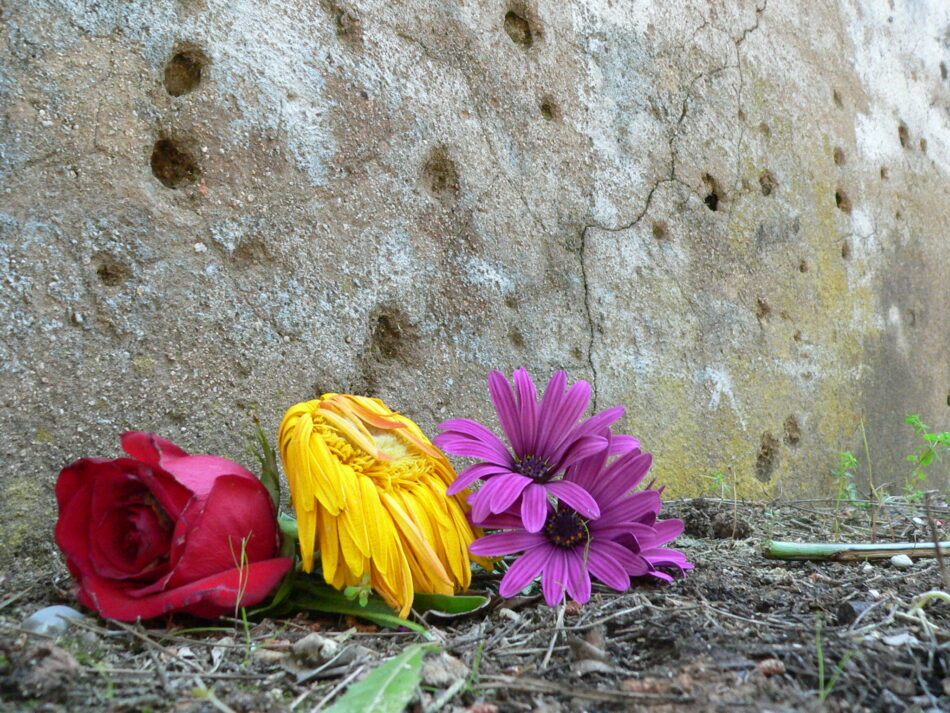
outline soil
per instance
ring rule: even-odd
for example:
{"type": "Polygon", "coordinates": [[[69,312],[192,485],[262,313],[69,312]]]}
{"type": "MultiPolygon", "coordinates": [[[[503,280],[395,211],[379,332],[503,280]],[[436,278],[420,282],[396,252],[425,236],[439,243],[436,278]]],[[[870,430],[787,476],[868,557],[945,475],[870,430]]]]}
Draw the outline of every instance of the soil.
{"type": "MultiPolygon", "coordinates": [[[[939,560],[921,559],[901,570],[887,559],[870,562],[782,561],[763,558],[761,544],[770,539],[805,541],[932,541],[935,527],[941,540],[948,507],[923,508],[900,502],[872,507],[837,508],[826,501],[776,504],[697,499],[669,503],[663,515],[683,517],[688,532],[676,542],[697,567],[670,585],[640,581],[625,594],[596,586],[590,603],[549,609],[536,594],[492,602],[492,606],[463,618],[424,620],[443,652],[429,654],[411,711],[560,713],[594,711],[950,711],[950,605],[937,597],[915,611],[914,603],[922,593],[945,588],[939,560]]],[[[90,617],[71,626],[65,637],[55,640],[22,631],[22,621],[44,605],[75,604],[65,569],[55,565],[48,571],[10,571],[0,575],[0,711],[63,713],[70,711],[217,713],[277,713],[325,710],[353,681],[421,637],[414,632],[389,631],[333,615],[209,623],[181,618],[132,626],[90,617]]],[[[474,583],[479,591],[497,591],[498,574],[481,574],[474,583]]]]}

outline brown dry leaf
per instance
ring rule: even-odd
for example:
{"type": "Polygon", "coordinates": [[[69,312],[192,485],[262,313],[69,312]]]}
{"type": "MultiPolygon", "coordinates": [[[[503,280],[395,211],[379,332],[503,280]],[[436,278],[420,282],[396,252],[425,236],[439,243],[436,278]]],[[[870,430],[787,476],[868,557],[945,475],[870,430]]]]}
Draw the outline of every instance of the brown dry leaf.
{"type": "Polygon", "coordinates": [[[423,683],[430,686],[441,687],[447,687],[460,680],[464,680],[469,674],[469,668],[459,659],[443,651],[439,655],[427,657],[424,661],[421,674],[423,683]]]}
{"type": "Polygon", "coordinates": [[[786,670],[784,663],[780,660],[775,658],[768,658],[760,661],[756,666],[757,670],[767,677],[784,674],[786,670]]]}

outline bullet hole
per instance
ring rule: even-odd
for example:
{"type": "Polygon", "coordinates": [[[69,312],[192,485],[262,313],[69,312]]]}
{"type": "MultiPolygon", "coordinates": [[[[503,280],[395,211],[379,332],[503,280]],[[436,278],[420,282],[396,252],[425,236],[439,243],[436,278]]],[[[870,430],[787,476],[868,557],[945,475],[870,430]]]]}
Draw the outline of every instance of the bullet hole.
{"type": "Polygon", "coordinates": [[[800,273],[807,273],[809,269],[807,262],[805,259],[801,259],[799,264],[799,268],[798,268],[800,273]]]}
{"type": "Polygon", "coordinates": [[[850,259],[851,255],[851,243],[847,240],[843,240],[841,246],[841,257],[846,260],[850,259]]]}
{"type": "Polygon", "coordinates": [[[886,167],[882,166],[880,169],[880,178],[883,180],[888,180],[889,178],[889,169],[886,167]]]}
{"type": "Polygon", "coordinates": [[[769,431],[762,434],[759,448],[756,459],[755,474],[757,479],[762,482],[769,482],[775,467],[775,463],[779,445],[777,440],[769,431]]]}
{"type": "Polygon", "coordinates": [[[189,46],[180,46],[165,66],[164,79],[164,85],[169,95],[178,97],[194,91],[201,83],[203,71],[208,63],[208,59],[204,52],[197,47],[189,46]]]}
{"type": "Polygon", "coordinates": [[[423,168],[422,175],[424,183],[430,194],[442,201],[454,200],[458,195],[460,187],[458,170],[444,147],[437,147],[432,150],[423,168]]]}
{"type": "Polygon", "coordinates": [[[655,221],[652,226],[652,233],[654,238],[659,241],[667,241],[671,239],[669,232],[668,225],[665,221],[655,221]]]}
{"type": "Polygon", "coordinates": [[[524,348],[525,344],[525,340],[523,335],[518,328],[512,328],[508,334],[509,340],[513,346],[519,349],[524,348]]]}
{"type": "Polygon", "coordinates": [[[770,128],[768,124],[763,122],[759,126],[759,131],[766,137],[771,137],[771,132],[770,128]]]}
{"type": "Polygon", "coordinates": [[[336,34],[340,37],[358,44],[362,43],[362,26],[361,21],[356,13],[349,8],[332,0],[328,1],[327,6],[335,25],[336,34]]]}
{"type": "Polygon", "coordinates": [[[941,79],[946,81],[948,77],[948,70],[946,64],[942,61],[939,66],[941,79]]]}
{"type": "Polygon", "coordinates": [[[906,149],[909,147],[909,134],[907,126],[901,121],[898,128],[898,135],[901,146],[906,149]]]}
{"type": "Polygon", "coordinates": [[[200,173],[198,165],[193,156],[169,138],[162,138],[155,143],[151,156],[150,162],[153,175],[164,185],[169,188],[175,189],[183,185],[193,182],[200,173]]]}
{"type": "Polygon", "coordinates": [[[504,30],[513,42],[524,49],[530,48],[534,41],[534,34],[531,25],[525,17],[514,9],[512,9],[505,15],[504,22],[504,30]]]}
{"type": "Polygon", "coordinates": [[[716,181],[709,173],[703,175],[703,181],[707,190],[707,194],[704,199],[705,205],[712,211],[717,212],[720,200],[720,193],[718,185],[716,181]]]}
{"type": "Polygon", "coordinates": [[[928,144],[926,139],[922,138],[919,142],[919,146],[922,153],[926,154],[927,152],[927,148],[928,144]]]}
{"type": "Polygon", "coordinates": [[[843,189],[839,188],[835,193],[835,202],[838,209],[847,214],[850,214],[852,210],[852,204],[850,199],[847,194],[843,189]]]}
{"type": "Polygon", "coordinates": [[[797,330],[793,335],[793,340],[796,342],[801,342],[802,340],[802,334],[800,330],[797,330]]]}
{"type": "Polygon", "coordinates": [[[100,282],[108,286],[113,287],[123,284],[132,274],[131,269],[125,264],[110,254],[102,253],[97,258],[98,265],[96,272],[100,282]]]}
{"type": "Polygon", "coordinates": [[[745,112],[741,109],[739,109],[737,113],[737,117],[740,121],[745,122],[747,117],[746,116],[745,112]]]}
{"type": "Polygon", "coordinates": [[[760,320],[767,319],[771,313],[771,308],[763,298],[759,297],[756,301],[756,317],[760,320]]]}
{"type": "Polygon", "coordinates": [[[794,414],[787,417],[784,423],[784,439],[786,443],[793,446],[798,444],[801,438],[801,432],[799,423],[797,418],[794,414]]]}
{"type": "Polygon", "coordinates": [[[762,172],[759,178],[760,189],[763,196],[770,196],[777,187],[778,183],[774,174],[769,169],[762,172]]]}
{"type": "Polygon", "coordinates": [[[270,261],[270,255],[267,247],[264,241],[258,237],[249,237],[241,240],[239,244],[233,252],[232,256],[237,266],[243,268],[260,265],[270,261]]]}
{"type": "Polygon", "coordinates": [[[559,105],[552,98],[545,97],[542,101],[540,108],[541,113],[544,118],[549,121],[557,121],[561,119],[562,113],[559,105]]]}
{"type": "Polygon", "coordinates": [[[895,213],[895,220],[897,221],[901,221],[902,219],[902,212],[898,209],[895,213]]]}
{"type": "Polygon", "coordinates": [[[411,328],[403,315],[399,311],[382,311],[376,316],[372,334],[372,351],[382,360],[388,361],[403,357],[407,342],[410,337],[411,328]]]}
{"type": "Polygon", "coordinates": [[[846,161],[845,153],[840,147],[836,147],[833,152],[834,163],[839,166],[843,166],[846,161]]]}

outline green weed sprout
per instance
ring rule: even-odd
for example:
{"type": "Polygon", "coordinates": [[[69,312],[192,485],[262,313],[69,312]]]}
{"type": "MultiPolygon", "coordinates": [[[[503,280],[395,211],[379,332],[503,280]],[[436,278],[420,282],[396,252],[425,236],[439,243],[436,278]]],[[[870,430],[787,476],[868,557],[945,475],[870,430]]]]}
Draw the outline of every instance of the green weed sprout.
{"type": "Polygon", "coordinates": [[[927,469],[936,461],[940,460],[941,453],[950,449],[950,432],[931,433],[929,426],[923,423],[918,415],[908,415],[905,420],[924,441],[907,457],[908,461],[916,465],[904,486],[909,500],[918,501],[923,498],[924,492],[921,487],[927,478],[927,469]]]}

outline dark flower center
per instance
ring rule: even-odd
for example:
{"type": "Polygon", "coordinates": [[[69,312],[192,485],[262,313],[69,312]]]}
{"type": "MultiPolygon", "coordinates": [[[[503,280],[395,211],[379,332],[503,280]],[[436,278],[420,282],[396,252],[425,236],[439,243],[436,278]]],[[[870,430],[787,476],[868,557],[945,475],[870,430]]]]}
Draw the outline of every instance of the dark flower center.
{"type": "Polygon", "coordinates": [[[549,514],[544,527],[544,533],[552,544],[565,549],[572,549],[582,542],[586,541],[589,537],[587,521],[575,511],[561,504],[554,512],[549,514]]]}
{"type": "Polygon", "coordinates": [[[514,470],[518,473],[530,478],[536,482],[547,482],[550,478],[549,472],[551,466],[550,462],[533,455],[529,455],[516,459],[514,470]]]}

